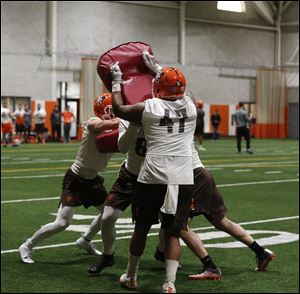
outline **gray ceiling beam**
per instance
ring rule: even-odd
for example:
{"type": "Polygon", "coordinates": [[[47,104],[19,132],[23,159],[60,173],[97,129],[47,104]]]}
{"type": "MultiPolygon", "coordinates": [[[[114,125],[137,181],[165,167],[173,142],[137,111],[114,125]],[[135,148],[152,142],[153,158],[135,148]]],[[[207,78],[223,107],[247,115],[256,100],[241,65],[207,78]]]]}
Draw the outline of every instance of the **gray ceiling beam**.
{"type": "MultiPolygon", "coordinates": [[[[143,6],[162,8],[175,9],[179,10],[179,3],[175,1],[110,1],[113,2],[123,4],[130,4],[134,5],[143,6]]],[[[181,2],[180,0],[179,2],[181,2]]]]}
{"type": "Polygon", "coordinates": [[[268,3],[273,11],[274,14],[277,14],[277,8],[273,1],[269,1],[268,3]]]}
{"type": "Polygon", "coordinates": [[[195,22],[206,23],[210,24],[221,25],[237,27],[252,29],[263,30],[275,31],[277,30],[276,27],[272,26],[264,26],[248,24],[238,23],[229,22],[221,21],[210,20],[197,18],[186,17],[186,21],[195,22]]]}
{"type": "Polygon", "coordinates": [[[282,15],[286,10],[293,2],[294,1],[288,1],[283,5],[282,9],[282,13],[281,11],[282,15]]]}
{"type": "Polygon", "coordinates": [[[299,22],[283,22],[282,21],[281,26],[299,26],[299,22]]]}
{"type": "Polygon", "coordinates": [[[268,3],[267,2],[269,1],[252,1],[257,12],[263,17],[266,22],[272,25],[274,25],[275,24],[274,19],[274,14],[268,3]]]}

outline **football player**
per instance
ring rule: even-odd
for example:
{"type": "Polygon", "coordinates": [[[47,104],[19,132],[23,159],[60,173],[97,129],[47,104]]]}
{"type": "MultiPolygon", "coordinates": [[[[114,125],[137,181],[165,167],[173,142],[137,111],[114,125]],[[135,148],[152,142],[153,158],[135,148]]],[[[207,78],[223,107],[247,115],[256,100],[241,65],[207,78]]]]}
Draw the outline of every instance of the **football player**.
{"type": "Polygon", "coordinates": [[[117,220],[125,209],[131,204],[134,190],[136,186],[140,167],[144,159],[146,150],[146,141],[144,137],[142,126],[120,119],[119,130],[118,146],[121,153],[127,153],[127,156],[125,160],[122,164],[117,179],[113,185],[105,202],[102,217],[102,224],[101,231],[103,246],[103,253],[98,262],[90,267],[87,271],[91,274],[99,274],[103,268],[114,265],[114,244],[116,236],[115,225],[117,220]]]}
{"type": "MultiPolygon", "coordinates": [[[[194,183],[192,205],[191,205],[188,231],[182,230],[180,236],[182,239],[195,254],[203,264],[203,269],[197,274],[189,275],[189,279],[198,280],[204,280],[208,279],[219,280],[221,279],[221,269],[216,265],[208,254],[199,236],[190,228],[193,217],[203,214],[210,223],[218,229],[227,233],[250,248],[256,255],[257,266],[254,270],[259,271],[264,271],[271,260],[275,258],[275,254],[268,249],[265,249],[261,246],[239,225],[228,219],[225,215],[228,209],[225,205],[224,200],[222,196],[217,188],[212,174],[204,167],[194,146],[193,147],[194,183]]],[[[160,233],[160,243],[157,248],[155,255],[156,260],[164,261],[164,240],[160,233]]]]}
{"type": "Polygon", "coordinates": [[[94,206],[98,209],[100,213],[92,222],[88,230],[76,244],[81,248],[86,249],[90,254],[97,255],[102,255],[91,242],[92,237],[101,229],[101,213],[103,209],[103,204],[107,196],[107,192],[103,184],[105,180],[97,174],[104,171],[113,153],[100,153],[96,147],[95,136],[108,131],[118,128],[119,119],[111,116],[111,94],[105,94],[95,99],[94,110],[96,117],[92,117],[87,121],[83,123],[83,134],[80,146],[75,160],[71,168],[67,170],[63,180],[61,200],[60,198],[58,213],[55,221],[43,226],[29,239],[19,247],[20,256],[24,263],[35,263],[31,256],[34,247],[41,241],[53,235],[66,229],[69,225],[73,217],[74,211],[74,207],[83,205],[86,208],[94,206]],[[109,117],[103,117],[109,113],[109,117]]]}
{"type": "Polygon", "coordinates": [[[12,122],[13,118],[10,110],[7,106],[7,103],[5,102],[4,101],[1,107],[1,120],[2,142],[4,147],[7,147],[7,145],[12,144],[13,139],[12,136],[12,122]]]}
{"type": "Polygon", "coordinates": [[[186,229],[193,183],[193,170],[191,146],[196,125],[196,109],[195,104],[189,97],[184,95],[186,84],[185,77],[179,69],[171,67],[162,68],[150,63],[146,53],[142,54],[146,64],[150,69],[153,65],[157,73],[153,81],[153,98],[133,105],[124,105],[121,92],[122,74],[118,64],[114,64],[111,69],[113,84],[112,90],[113,98],[113,110],[116,115],[131,122],[142,124],[144,133],[147,143],[147,151],[138,177],[138,181],[133,199],[133,219],[136,225],[130,243],[129,258],[126,273],[120,277],[120,285],[131,290],[137,288],[137,273],[139,262],[145,247],[147,235],[152,225],[158,222],[158,213],[162,211],[162,226],[164,230],[166,242],[165,264],[166,274],[162,292],[169,293],[176,293],[175,283],[180,254],[179,234],[182,229],[186,229]]]}
{"type": "Polygon", "coordinates": [[[25,111],[22,106],[22,104],[18,104],[18,108],[17,109],[12,115],[15,119],[15,127],[16,135],[20,142],[23,143],[24,141],[25,132],[25,128],[24,121],[25,111]]]}

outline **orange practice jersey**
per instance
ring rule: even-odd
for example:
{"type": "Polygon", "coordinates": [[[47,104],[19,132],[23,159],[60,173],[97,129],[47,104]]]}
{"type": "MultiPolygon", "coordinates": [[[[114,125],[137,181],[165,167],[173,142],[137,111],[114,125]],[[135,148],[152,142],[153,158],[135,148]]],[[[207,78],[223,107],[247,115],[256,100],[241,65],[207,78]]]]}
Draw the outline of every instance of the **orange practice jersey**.
{"type": "Polygon", "coordinates": [[[72,123],[74,119],[74,116],[72,112],[65,111],[60,114],[62,114],[64,123],[72,123]]]}

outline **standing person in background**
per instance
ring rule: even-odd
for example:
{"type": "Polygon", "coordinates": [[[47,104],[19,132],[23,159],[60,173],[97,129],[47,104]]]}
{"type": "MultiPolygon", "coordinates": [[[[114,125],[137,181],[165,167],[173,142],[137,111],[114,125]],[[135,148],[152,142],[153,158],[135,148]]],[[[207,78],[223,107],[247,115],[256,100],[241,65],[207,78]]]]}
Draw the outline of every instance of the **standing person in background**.
{"type": "Polygon", "coordinates": [[[194,140],[199,142],[199,145],[198,150],[205,151],[207,150],[203,146],[202,147],[204,135],[204,119],[205,113],[203,109],[203,104],[204,104],[202,100],[200,100],[196,102],[197,108],[197,125],[194,136],[194,140]]]}
{"type": "Polygon", "coordinates": [[[20,142],[21,143],[25,142],[24,141],[25,133],[24,119],[24,116],[25,112],[22,106],[22,104],[18,104],[18,108],[17,109],[12,115],[14,117],[15,121],[15,129],[16,135],[20,142]]]}
{"type": "Polygon", "coordinates": [[[45,110],[41,108],[41,104],[39,103],[37,104],[37,108],[34,112],[35,129],[36,135],[36,142],[41,141],[43,145],[44,143],[45,145],[45,134],[44,136],[45,128],[45,119],[47,114],[45,110]]]}
{"type": "Polygon", "coordinates": [[[12,144],[12,120],[13,118],[11,114],[10,110],[7,106],[7,102],[3,102],[3,104],[1,107],[1,118],[2,136],[1,140],[2,142],[4,147],[7,147],[8,144],[12,144]]]}
{"type": "Polygon", "coordinates": [[[64,129],[64,135],[65,143],[69,143],[70,141],[70,135],[71,125],[75,118],[74,114],[70,111],[70,106],[67,105],[64,112],[61,113],[62,117],[63,117],[64,129]]]}
{"type": "Polygon", "coordinates": [[[242,137],[244,137],[246,141],[246,152],[250,154],[254,154],[250,147],[250,132],[248,124],[251,122],[252,115],[248,116],[248,115],[244,108],[244,104],[243,102],[239,102],[239,107],[238,111],[234,114],[234,119],[236,124],[236,128],[237,148],[237,153],[240,154],[241,152],[241,141],[242,137]]]}
{"type": "Polygon", "coordinates": [[[31,116],[31,112],[28,105],[25,105],[24,112],[24,129],[25,127],[24,134],[24,140],[26,144],[27,142],[28,144],[31,131],[31,121],[32,117],[31,116]]]}
{"type": "Polygon", "coordinates": [[[61,113],[59,112],[58,105],[55,105],[53,110],[51,114],[51,134],[52,132],[51,138],[52,136],[52,142],[59,142],[61,137],[61,113]],[[56,137],[55,135],[56,133],[56,137]]]}
{"type": "Polygon", "coordinates": [[[213,126],[213,140],[217,140],[219,139],[218,128],[221,121],[221,117],[218,111],[218,109],[216,109],[212,115],[211,118],[211,122],[213,126]]]}

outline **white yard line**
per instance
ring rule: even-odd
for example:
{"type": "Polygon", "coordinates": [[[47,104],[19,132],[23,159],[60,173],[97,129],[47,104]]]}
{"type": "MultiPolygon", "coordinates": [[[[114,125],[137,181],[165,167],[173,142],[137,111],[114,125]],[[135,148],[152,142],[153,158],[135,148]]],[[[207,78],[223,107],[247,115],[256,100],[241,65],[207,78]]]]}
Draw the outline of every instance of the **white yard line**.
{"type": "MultiPolygon", "coordinates": [[[[299,218],[299,216],[292,216],[290,217],[275,218],[273,219],[261,220],[248,222],[244,222],[238,223],[241,225],[251,224],[264,223],[270,222],[283,221],[295,219],[299,218]]],[[[69,243],[63,243],[52,245],[38,246],[33,249],[36,250],[47,249],[52,248],[58,248],[67,246],[71,246],[75,245],[75,242],[71,242],[69,243]]],[[[1,253],[2,254],[18,252],[20,250],[16,249],[12,249],[10,250],[2,250],[1,253]]],[[[129,236],[125,236],[117,237],[116,240],[126,239],[130,239],[132,235],[127,235],[129,236]]],[[[204,230],[214,228],[213,226],[209,226],[211,227],[196,228],[192,230],[204,230]]],[[[156,233],[149,233],[148,236],[157,236],[158,232],[156,233]]],[[[102,239],[98,240],[93,240],[93,243],[97,243],[102,242],[102,239]]]]}
{"type": "Polygon", "coordinates": [[[279,174],[283,172],[281,171],[269,171],[265,172],[265,174],[279,174]]]}
{"type": "Polygon", "coordinates": [[[254,165],[255,167],[256,165],[261,166],[270,164],[274,165],[274,164],[278,165],[283,164],[288,164],[299,163],[299,161],[271,161],[269,162],[242,162],[230,164],[211,165],[205,165],[206,168],[213,167],[233,167],[244,166],[248,166],[250,167],[254,165]]]}
{"type": "MultiPolygon", "coordinates": [[[[74,162],[74,158],[72,159],[53,160],[49,159],[40,159],[22,158],[17,158],[12,162],[1,162],[1,165],[12,165],[31,164],[38,164],[42,162],[53,163],[72,162],[74,162]],[[24,160],[22,161],[15,161],[17,160],[24,160]],[[27,161],[30,160],[32,161],[27,161]]],[[[121,163],[125,158],[125,157],[123,158],[118,158],[110,159],[110,162],[119,162],[121,163]]]]}
{"type": "Polygon", "coordinates": [[[249,172],[253,170],[251,169],[243,169],[239,170],[235,170],[233,171],[237,173],[244,172],[249,172]]]}
{"type": "Polygon", "coordinates": [[[56,200],[60,198],[61,197],[48,197],[44,198],[37,198],[27,199],[13,200],[1,201],[1,204],[12,203],[28,202],[39,201],[56,200]]]}
{"type": "MultiPolygon", "coordinates": [[[[36,178],[41,178],[56,177],[63,176],[66,174],[50,174],[46,175],[42,175],[28,176],[13,176],[5,177],[1,177],[1,180],[16,179],[27,179],[25,178],[29,179],[36,178]]],[[[107,174],[116,173],[119,171],[117,170],[113,170],[111,171],[107,171],[100,173],[103,174],[107,174]]]]}
{"type": "MultiPolygon", "coordinates": [[[[18,158],[12,158],[13,161],[20,160],[29,160],[32,158],[26,157],[20,157],[18,158]]],[[[28,162],[27,161],[27,163],[28,163],[28,162]]]]}
{"type": "Polygon", "coordinates": [[[209,170],[211,171],[214,170],[221,170],[224,168],[216,167],[209,166],[205,168],[209,170]]]}
{"type": "Polygon", "coordinates": [[[2,166],[7,165],[14,165],[33,164],[47,163],[61,163],[70,162],[74,162],[74,159],[66,159],[60,160],[42,159],[31,159],[33,160],[29,162],[29,161],[10,162],[2,162],[1,164],[2,166]]]}
{"type": "MultiPolygon", "coordinates": [[[[217,170],[228,167],[248,166],[250,167],[254,165],[254,166],[257,165],[261,166],[269,164],[275,164],[279,166],[282,164],[298,163],[298,161],[284,161],[280,162],[276,161],[277,162],[261,162],[241,163],[232,164],[216,165],[206,165],[207,170],[217,170]]],[[[42,175],[22,176],[9,176],[1,177],[1,180],[15,179],[32,178],[50,177],[57,176],[56,174],[52,175],[48,175],[42,175]]],[[[115,170],[111,171],[106,171],[101,174],[111,173],[115,173],[119,170],[115,170]]],[[[62,160],[59,162],[73,162],[73,160],[62,160]]],[[[4,171],[1,172],[5,172],[5,169],[4,171]]],[[[50,162],[52,161],[47,161],[50,162]]]]}
{"type": "Polygon", "coordinates": [[[48,175],[29,176],[19,176],[5,177],[1,177],[1,180],[6,179],[24,179],[39,178],[57,177],[61,177],[65,175],[63,174],[50,174],[48,175]]]}
{"type": "MultiPolygon", "coordinates": [[[[296,182],[300,180],[298,179],[287,179],[285,180],[277,180],[269,181],[251,182],[237,183],[227,184],[217,185],[217,187],[227,187],[240,186],[247,185],[266,184],[276,183],[289,182],[296,182]]],[[[54,200],[58,199],[60,197],[49,197],[45,198],[37,198],[27,199],[11,200],[1,201],[1,204],[10,203],[26,202],[35,201],[54,200]]]]}
{"type": "Polygon", "coordinates": [[[265,184],[277,183],[290,182],[296,182],[300,180],[298,179],[288,179],[284,180],[279,180],[267,181],[253,182],[237,183],[231,184],[227,184],[217,185],[217,187],[224,187],[241,186],[248,185],[265,184]]]}

